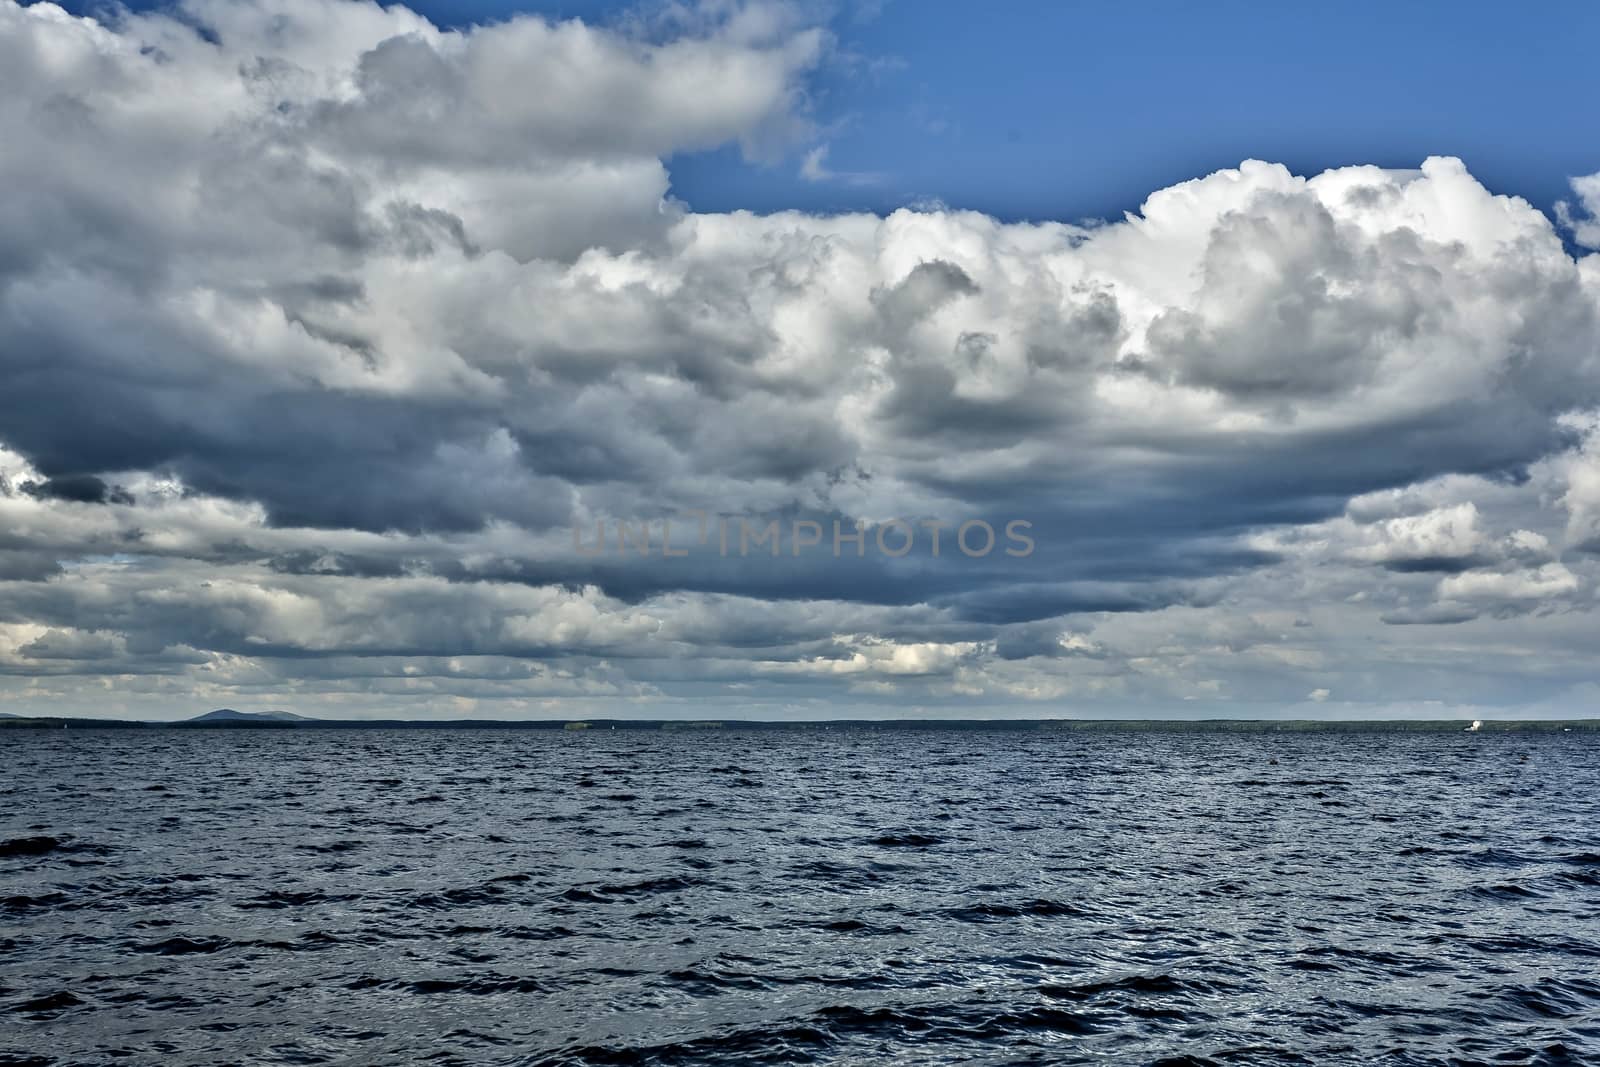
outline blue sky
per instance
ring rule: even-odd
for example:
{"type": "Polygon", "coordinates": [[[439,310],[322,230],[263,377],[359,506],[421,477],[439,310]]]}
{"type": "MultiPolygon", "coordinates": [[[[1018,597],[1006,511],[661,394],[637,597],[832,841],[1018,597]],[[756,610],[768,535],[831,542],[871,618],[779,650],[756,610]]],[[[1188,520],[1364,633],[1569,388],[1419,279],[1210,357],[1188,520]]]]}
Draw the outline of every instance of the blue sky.
{"type": "MultiPolygon", "coordinates": [[[[1299,174],[1355,162],[1407,168],[1434,154],[1457,155],[1491,190],[1523,196],[1545,212],[1567,193],[1567,177],[1600,171],[1600,138],[1594,137],[1592,50],[1600,34],[1600,5],[1563,2],[1513,7],[1470,0],[1444,5],[1355,2],[1332,5],[1149,2],[973,5],[941,0],[838,4],[829,22],[841,51],[808,85],[832,172],[872,175],[873,181],[810,182],[799,177],[800,155],[749,163],[735,146],[669,159],[674,193],[697,210],[886,210],[927,199],[1008,219],[1117,217],[1150,191],[1252,158],[1284,163],[1299,174]]],[[[442,26],[499,20],[521,11],[613,24],[639,5],[603,0],[508,4],[476,0],[420,0],[408,5],[442,26]]]]}
{"type": "Polygon", "coordinates": [[[1600,169],[1600,142],[1593,138],[1591,43],[1600,37],[1600,6],[1556,3],[1514,15],[1503,5],[1317,5],[1126,3],[992,5],[977,18],[971,5],[940,2],[888,5],[874,21],[835,23],[846,46],[868,57],[898,61],[874,74],[829,78],[818,98],[819,111],[846,124],[833,140],[827,163],[839,171],[882,172],[882,183],[860,188],[805,188],[791,173],[739,166],[731,152],[674,162],[675,188],[696,207],[888,207],[924,196],[1009,217],[1099,217],[1136,206],[1143,193],[1253,157],[1284,163],[1300,174],[1350,162],[1412,167],[1431,154],[1459,155],[1489,187],[1526,196],[1543,209],[1566,193],[1566,178],[1600,169]]]}
{"type": "Polygon", "coordinates": [[[1350,162],[1412,167],[1431,154],[1459,155],[1489,187],[1526,196],[1543,209],[1566,193],[1566,178],[1600,169],[1600,144],[1579,134],[1593,129],[1591,49],[1600,32],[1600,6],[1549,4],[1538,14],[1511,15],[1505,6],[1468,2],[1445,6],[1372,3],[1317,5],[1134,3],[995,5],[975,19],[971,5],[939,2],[889,5],[875,21],[840,26],[842,39],[866,56],[893,57],[904,65],[873,76],[831,80],[818,106],[847,124],[833,141],[827,162],[838,170],[883,172],[886,180],[867,189],[807,188],[786,172],[739,166],[730,152],[676,161],[673,174],[680,194],[698,207],[889,207],[923,195],[1009,217],[1108,216],[1136,206],[1143,193],[1253,157],[1284,163],[1300,174],[1350,162]]]}

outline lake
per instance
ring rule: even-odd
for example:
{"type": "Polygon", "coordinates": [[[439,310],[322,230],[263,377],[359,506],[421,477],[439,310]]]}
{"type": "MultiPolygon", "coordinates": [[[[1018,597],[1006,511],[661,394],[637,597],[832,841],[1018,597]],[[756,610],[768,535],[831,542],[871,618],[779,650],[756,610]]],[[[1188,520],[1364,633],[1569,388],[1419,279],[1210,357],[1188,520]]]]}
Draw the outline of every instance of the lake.
{"type": "Polygon", "coordinates": [[[652,1064],[909,1062],[935,1064],[1575,1062],[1600,1057],[1600,734],[1299,734],[879,731],[11,730],[0,735],[0,1063],[652,1064]]]}

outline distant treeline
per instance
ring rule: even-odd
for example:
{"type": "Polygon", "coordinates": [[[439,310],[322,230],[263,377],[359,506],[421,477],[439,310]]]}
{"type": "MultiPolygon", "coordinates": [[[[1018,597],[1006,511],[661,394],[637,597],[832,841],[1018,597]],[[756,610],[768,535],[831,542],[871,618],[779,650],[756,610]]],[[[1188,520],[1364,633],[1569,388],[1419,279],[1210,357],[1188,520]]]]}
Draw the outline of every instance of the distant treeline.
{"type": "MultiPolygon", "coordinates": [[[[1450,733],[1466,731],[1468,720],[1381,720],[1359,721],[1230,719],[1187,720],[1121,719],[897,720],[769,721],[751,720],[692,721],[674,720],[448,720],[436,721],[396,720],[236,719],[196,721],[156,722],[80,718],[0,716],[0,728],[56,729],[200,729],[247,730],[396,729],[622,731],[691,731],[714,730],[767,731],[922,731],[1266,733],[1450,733]]],[[[1600,719],[1573,720],[1483,720],[1481,733],[1544,733],[1600,731],[1600,719]]]]}

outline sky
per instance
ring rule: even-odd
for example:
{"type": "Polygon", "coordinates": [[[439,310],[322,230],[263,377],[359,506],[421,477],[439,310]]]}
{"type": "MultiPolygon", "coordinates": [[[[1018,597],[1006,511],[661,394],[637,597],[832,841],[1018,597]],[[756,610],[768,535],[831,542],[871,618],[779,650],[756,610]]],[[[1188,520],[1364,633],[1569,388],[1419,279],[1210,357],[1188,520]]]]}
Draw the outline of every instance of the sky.
{"type": "Polygon", "coordinates": [[[0,3],[0,631],[0,713],[168,718],[224,706],[360,717],[1557,717],[1595,715],[1600,522],[1600,146],[1580,79],[1600,15],[1580,5],[1387,9],[1373,3],[1276,12],[1254,5],[1005,5],[981,18],[945,3],[445,4],[385,8],[346,0],[63,7],[0,3]]]}

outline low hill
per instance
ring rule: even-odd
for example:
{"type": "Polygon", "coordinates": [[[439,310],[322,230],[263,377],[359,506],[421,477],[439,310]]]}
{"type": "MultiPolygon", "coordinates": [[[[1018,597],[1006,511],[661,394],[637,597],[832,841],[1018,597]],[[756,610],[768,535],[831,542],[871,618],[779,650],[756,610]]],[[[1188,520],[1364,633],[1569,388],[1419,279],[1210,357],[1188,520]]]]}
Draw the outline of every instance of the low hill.
{"type": "Polygon", "coordinates": [[[183,721],[179,724],[239,724],[243,723],[282,724],[313,722],[317,720],[285,711],[246,712],[228,708],[214,710],[183,721]]]}

